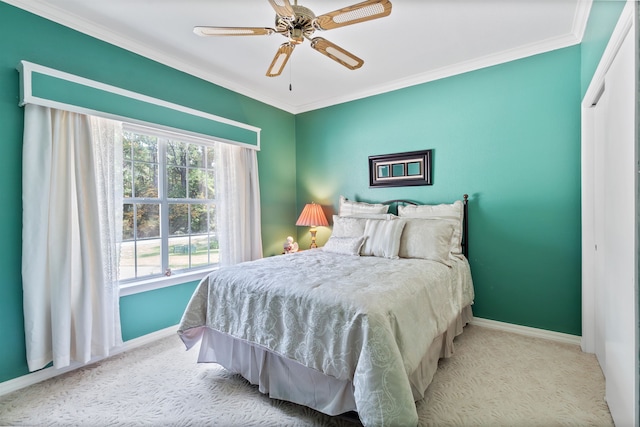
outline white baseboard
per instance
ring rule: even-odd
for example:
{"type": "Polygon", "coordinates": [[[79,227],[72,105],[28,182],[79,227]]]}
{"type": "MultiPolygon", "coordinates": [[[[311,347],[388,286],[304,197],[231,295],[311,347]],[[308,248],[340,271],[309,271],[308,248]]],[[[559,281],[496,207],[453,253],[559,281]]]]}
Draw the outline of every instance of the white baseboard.
{"type": "Polygon", "coordinates": [[[579,336],[562,333],[524,326],[475,317],[470,323],[473,325],[504,331],[537,338],[541,338],[558,342],[581,346],[581,337],[579,336]]]}
{"type": "MultiPolygon", "coordinates": [[[[0,383],[0,396],[4,395],[54,377],[97,362],[107,358],[95,358],[86,364],[74,363],[67,367],[59,369],[51,367],[47,368],[7,381],[0,383]]],[[[177,333],[177,325],[175,325],[125,342],[119,347],[113,350],[111,356],[113,356],[153,342],[177,333]]]]}

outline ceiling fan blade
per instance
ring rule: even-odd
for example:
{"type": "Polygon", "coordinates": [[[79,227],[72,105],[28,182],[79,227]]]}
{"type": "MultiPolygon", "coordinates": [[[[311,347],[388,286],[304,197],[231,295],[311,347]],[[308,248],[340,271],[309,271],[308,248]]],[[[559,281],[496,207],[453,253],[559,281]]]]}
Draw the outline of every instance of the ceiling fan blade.
{"type": "Polygon", "coordinates": [[[270,35],[276,32],[273,28],[249,27],[222,27],[200,26],[196,26],[193,30],[194,33],[200,36],[245,36],[266,35],[270,35]]]}
{"type": "Polygon", "coordinates": [[[391,13],[392,5],[389,0],[369,0],[318,16],[315,21],[315,26],[322,30],[327,30],[357,23],[380,18],[387,16],[391,13]]]}
{"type": "Polygon", "coordinates": [[[282,18],[293,20],[295,19],[295,13],[293,8],[288,0],[268,0],[272,7],[275,11],[278,16],[282,18]]]}
{"type": "Polygon", "coordinates": [[[360,68],[364,63],[364,61],[351,53],[329,41],[321,37],[316,37],[311,40],[311,47],[316,50],[344,66],[352,70],[360,68]]]}
{"type": "Polygon", "coordinates": [[[267,71],[266,76],[271,77],[275,77],[280,75],[284,68],[289,58],[295,47],[295,45],[290,43],[283,43],[279,48],[272,62],[267,71]]]}

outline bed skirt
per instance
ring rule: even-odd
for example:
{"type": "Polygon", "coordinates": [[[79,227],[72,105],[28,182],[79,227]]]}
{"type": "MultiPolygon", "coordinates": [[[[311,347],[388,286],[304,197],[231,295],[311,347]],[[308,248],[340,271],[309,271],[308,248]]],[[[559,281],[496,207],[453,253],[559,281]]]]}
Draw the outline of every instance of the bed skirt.
{"type": "MultiPolygon", "coordinates": [[[[205,327],[197,362],[202,363],[218,363],[231,372],[239,374],[253,384],[258,386],[260,392],[273,398],[287,401],[306,406],[332,416],[357,410],[354,395],[354,388],[351,380],[341,380],[305,366],[295,361],[283,357],[264,348],[205,327]]],[[[449,357],[453,354],[453,339],[462,333],[463,327],[473,319],[470,305],[463,309],[460,315],[452,322],[444,333],[435,338],[416,370],[408,376],[415,402],[422,399],[435,373],[440,358],[449,357]]]]}

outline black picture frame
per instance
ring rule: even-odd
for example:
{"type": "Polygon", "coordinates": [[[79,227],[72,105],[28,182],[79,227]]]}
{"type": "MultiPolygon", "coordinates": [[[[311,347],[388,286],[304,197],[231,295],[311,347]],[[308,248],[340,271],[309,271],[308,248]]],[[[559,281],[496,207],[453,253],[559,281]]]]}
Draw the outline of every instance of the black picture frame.
{"type": "Polygon", "coordinates": [[[432,150],[417,151],[391,154],[369,156],[369,169],[370,187],[390,187],[407,186],[432,185],[432,150]]]}

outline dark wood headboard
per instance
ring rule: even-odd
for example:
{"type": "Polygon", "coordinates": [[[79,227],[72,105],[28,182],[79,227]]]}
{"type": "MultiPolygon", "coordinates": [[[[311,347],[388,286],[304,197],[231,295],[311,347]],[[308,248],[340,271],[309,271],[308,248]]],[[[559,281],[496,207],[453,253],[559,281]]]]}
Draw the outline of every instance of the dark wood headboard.
{"type": "MultiPolygon", "coordinates": [[[[468,238],[468,194],[463,194],[463,221],[461,247],[462,245],[462,252],[467,259],[469,259],[468,238]]],[[[401,199],[395,199],[383,202],[381,204],[390,205],[390,209],[391,213],[397,214],[397,209],[398,205],[421,205],[413,201],[401,199]]]]}

